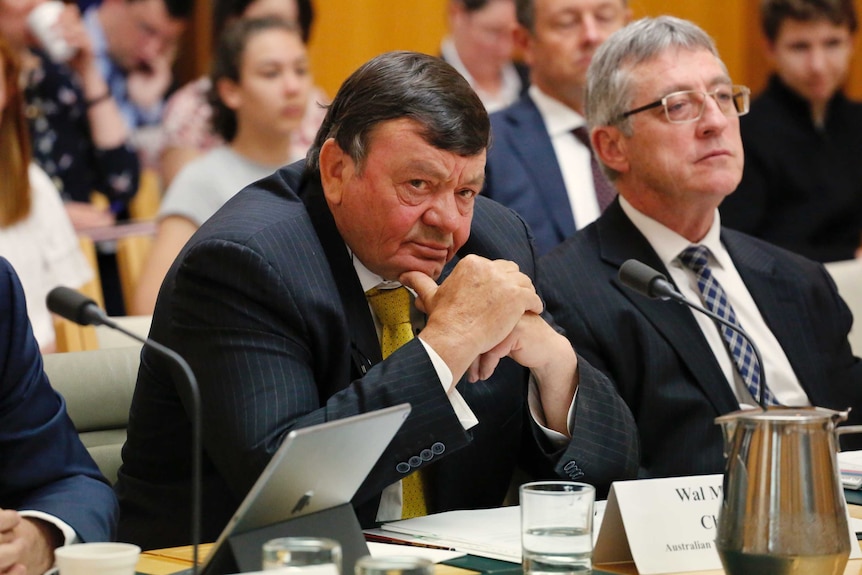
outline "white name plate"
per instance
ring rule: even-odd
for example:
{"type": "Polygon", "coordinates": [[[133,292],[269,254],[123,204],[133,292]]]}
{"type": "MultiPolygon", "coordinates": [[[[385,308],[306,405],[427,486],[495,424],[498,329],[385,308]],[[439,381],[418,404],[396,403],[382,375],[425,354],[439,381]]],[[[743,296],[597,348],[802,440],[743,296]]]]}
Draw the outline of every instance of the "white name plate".
{"type": "Polygon", "coordinates": [[[609,495],[607,507],[593,554],[594,563],[610,563],[634,561],[640,575],[650,575],[690,571],[722,569],[721,563],[715,547],[717,517],[721,502],[723,475],[709,475],[613,482],[609,495]]]}
{"type": "MultiPolygon", "coordinates": [[[[692,476],[616,482],[612,484],[607,505],[593,554],[593,563],[635,562],[639,575],[653,575],[706,570],[722,570],[715,543],[718,515],[722,499],[723,474],[712,475],[692,476]]],[[[851,558],[862,558],[862,553],[854,533],[850,530],[851,558]]]]}

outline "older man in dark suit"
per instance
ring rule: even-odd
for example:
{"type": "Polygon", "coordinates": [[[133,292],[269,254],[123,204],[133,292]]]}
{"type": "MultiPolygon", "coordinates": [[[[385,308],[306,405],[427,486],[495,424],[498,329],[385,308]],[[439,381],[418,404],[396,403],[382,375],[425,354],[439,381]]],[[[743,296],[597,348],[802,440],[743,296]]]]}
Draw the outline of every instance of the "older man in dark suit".
{"type": "Polygon", "coordinates": [[[541,260],[539,285],[552,314],[567,331],[578,352],[609,375],[637,419],[641,442],[641,477],[713,473],[723,470],[722,437],[714,417],[755,404],[763,385],[767,402],[795,406],[812,404],[832,408],[856,407],[850,418],[860,422],[862,363],[852,355],[847,340],[852,317],[822,265],[720,226],[717,209],[723,198],[735,190],[742,174],[743,156],[738,117],[748,111],[748,89],[733,85],[711,39],[694,24],[670,17],[637,21],[609,38],[597,54],[588,74],[587,117],[592,129],[592,141],[621,197],[594,223],[541,260]],[[668,275],[685,297],[730,319],[747,331],[762,352],[766,377],[763,383],[753,350],[730,330],[719,331],[712,320],[674,303],[648,299],[623,286],[616,276],[621,263],[633,257],[668,275]]]}
{"type": "MultiPolygon", "coordinates": [[[[484,106],[463,78],[442,60],[408,51],[382,54],[357,70],[337,93],[305,165],[291,165],[241,191],[197,232],[169,271],[156,304],[151,337],[175,349],[189,361],[201,384],[205,452],[204,539],[215,538],[289,430],[409,401],[413,411],[353,499],[362,524],[400,518],[403,512],[426,512],[500,505],[518,463],[537,476],[585,480],[606,491],[611,480],[634,475],[638,449],[633,419],[608,380],[576,355],[571,345],[541,314],[543,305],[533,286],[535,263],[527,226],[513,212],[477,195],[482,186],[489,125],[484,106]],[[417,501],[405,495],[416,490],[416,470],[424,483],[417,501]]],[[[187,543],[190,425],[183,388],[174,386],[170,365],[144,350],[118,486],[122,515],[119,537],[151,547],[187,543]]]]}
{"type": "Polygon", "coordinates": [[[64,400],[52,389],[42,368],[42,360],[27,315],[24,293],[17,276],[8,261],[0,256],[0,573],[42,574],[54,564],[54,548],[69,543],[110,540],[114,533],[117,519],[117,501],[110,487],[83,446],[71,421],[66,413],[64,400]]]}

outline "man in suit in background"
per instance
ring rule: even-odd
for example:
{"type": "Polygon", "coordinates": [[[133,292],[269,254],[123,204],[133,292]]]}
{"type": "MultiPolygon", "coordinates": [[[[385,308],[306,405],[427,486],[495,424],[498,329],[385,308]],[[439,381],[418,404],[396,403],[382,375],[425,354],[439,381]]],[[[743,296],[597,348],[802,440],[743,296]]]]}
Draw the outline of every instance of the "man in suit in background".
{"type": "MultiPolygon", "coordinates": [[[[401,479],[409,487],[422,476],[427,512],[501,505],[517,464],[536,476],[581,479],[606,492],[612,480],[632,476],[637,466],[637,442],[633,419],[609,380],[577,357],[571,345],[541,314],[543,305],[533,286],[535,260],[527,226],[510,210],[480,196],[490,126],[485,108],[463,77],[442,59],[410,52],[392,52],[369,61],[348,78],[333,101],[306,162],[291,165],[244,189],[200,228],[169,271],[156,304],[150,336],[185,356],[201,384],[205,457],[203,539],[215,539],[289,430],[409,401],[413,410],[353,500],[361,523],[366,526],[418,512],[402,494],[401,479]]],[[[121,506],[120,538],[153,547],[188,543],[189,423],[184,385],[175,385],[170,364],[144,349],[117,488],[121,506]]]]}
{"type": "Polygon", "coordinates": [[[449,33],[441,43],[441,57],[463,75],[482,101],[489,113],[505,107],[517,100],[526,90],[529,84],[529,72],[526,66],[512,61],[514,45],[513,38],[517,22],[515,15],[515,0],[449,0],[447,12],[449,33]]]}
{"type": "Polygon", "coordinates": [[[610,34],[624,25],[631,16],[625,0],[517,0],[518,27],[516,41],[530,69],[531,87],[519,102],[491,116],[493,144],[488,153],[485,195],[517,211],[528,223],[534,234],[538,251],[543,254],[597,218],[613,197],[615,191],[600,172],[588,145],[583,114],[583,95],[587,70],[595,50],[610,34]]]}
{"type": "Polygon", "coordinates": [[[42,368],[42,359],[28,319],[24,294],[16,273],[6,259],[0,257],[0,572],[34,575],[46,572],[54,563],[54,549],[64,544],[109,540],[113,537],[118,515],[117,502],[112,490],[83,446],[71,421],[66,413],[64,400],[52,389],[42,368]]]}
{"type": "Polygon", "coordinates": [[[694,24],[670,17],[639,20],[609,38],[597,54],[588,74],[587,109],[593,145],[619,192],[619,199],[597,220],[540,261],[539,286],[555,319],[565,328],[576,350],[610,376],[635,416],[641,437],[641,477],[718,473],[724,468],[721,431],[714,418],[756,404],[761,388],[756,356],[744,340],[735,340],[732,352],[725,336],[711,319],[680,304],[644,297],[619,282],[618,269],[627,259],[637,259],[667,275],[685,297],[744,327],[762,353],[765,371],[765,401],[793,406],[814,405],[838,409],[854,408],[850,419],[861,422],[862,362],[853,356],[846,338],[853,319],[822,265],[762,241],[721,227],[716,208],[736,188],[743,170],[743,154],[738,117],[748,111],[748,90],[733,85],[710,37],[694,24]]]}
{"type": "Polygon", "coordinates": [[[858,24],[854,0],[762,0],[761,21],[768,56],[774,67],[774,73],[764,91],[753,101],[751,114],[742,120],[741,128],[746,157],[742,180],[736,192],[727,198],[720,208],[724,224],[819,261],[828,262],[862,257],[862,109],[862,103],[849,100],[842,92],[850,67],[858,24]]]}

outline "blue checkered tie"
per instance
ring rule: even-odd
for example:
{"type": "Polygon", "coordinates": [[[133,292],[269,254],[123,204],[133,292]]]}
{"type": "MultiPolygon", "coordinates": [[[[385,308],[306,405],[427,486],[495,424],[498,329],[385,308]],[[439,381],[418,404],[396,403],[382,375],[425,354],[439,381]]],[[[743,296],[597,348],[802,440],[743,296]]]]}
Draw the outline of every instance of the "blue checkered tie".
{"type": "MultiPolygon", "coordinates": [[[[741,327],[725,292],[713,275],[708,265],[710,252],[707,247],[700,245],[688,247],[679,254],[679,260],[696,274],[698,287],[701,293],[701,297],[706,308],[732,324],[741,327]]],[[[759,400],[760,370],[758,361],[750,342],[737,332],[724,325],[719,325],[719,329],[743,380],[754,399],[759,400]]],[[[767,385],[764,390],[764,400],[767,405],[779,404],[767,385]]]]}

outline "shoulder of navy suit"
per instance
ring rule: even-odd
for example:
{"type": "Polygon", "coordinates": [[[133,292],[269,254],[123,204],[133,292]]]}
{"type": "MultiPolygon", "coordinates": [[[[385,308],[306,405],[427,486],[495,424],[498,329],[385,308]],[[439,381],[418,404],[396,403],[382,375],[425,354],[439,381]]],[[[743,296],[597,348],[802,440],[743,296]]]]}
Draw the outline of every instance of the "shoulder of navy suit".
{"type": "Polygon", "coordinates": [[[51,388],[43,369],[41,356],[28,319],[24,292],[16,273],[8,261],[0,256],[0,414],[0,435],[14,431],[22,445],[15,449],[4,443],[0,449],[0,457],[6,469],[0,485],[0,507],[23,508],[40,511],[59,518],[71,526],[83,541],[109,540],[113,537],[117,519],[117,502],[112,490],[81,443],[71,421],[65,413],[65,401],[51,388]],[[43,463],[37,466],[31,465],[35,458],[43,463]],[[26,401],[26,410],[20,407],[26,401]]]}

